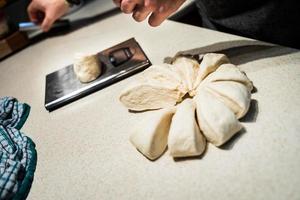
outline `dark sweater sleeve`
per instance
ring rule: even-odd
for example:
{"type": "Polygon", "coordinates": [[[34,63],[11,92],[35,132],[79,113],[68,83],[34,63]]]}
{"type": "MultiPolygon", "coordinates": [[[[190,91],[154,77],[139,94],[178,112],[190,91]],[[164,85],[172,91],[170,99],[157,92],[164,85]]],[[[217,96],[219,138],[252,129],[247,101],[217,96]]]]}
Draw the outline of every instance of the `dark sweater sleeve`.
{"type": "Polygon", "coordinates": [[[296,0],[250,0],[246,1],[240,0],[196,0],[196,4],[199,12],[202,18],[202,22],[204,27],[212,29],[231,33],[256,39],[293,47],[300,48],[300,45],[297,39],[300,35],[300,5],[296,0]]]}

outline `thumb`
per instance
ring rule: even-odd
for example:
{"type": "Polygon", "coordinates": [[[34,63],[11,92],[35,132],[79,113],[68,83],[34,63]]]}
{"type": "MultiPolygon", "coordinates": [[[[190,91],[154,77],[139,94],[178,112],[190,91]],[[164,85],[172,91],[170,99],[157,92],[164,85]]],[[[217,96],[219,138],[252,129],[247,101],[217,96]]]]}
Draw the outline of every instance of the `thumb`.
{"type": "Polygon", "coordinates": [[[46,11],[45,16],[41,25],[41,27],[45,33],[46,32],[49,31],[51,27],[56,19],[52,13],[51,12],[47,12],[46,11]]]}

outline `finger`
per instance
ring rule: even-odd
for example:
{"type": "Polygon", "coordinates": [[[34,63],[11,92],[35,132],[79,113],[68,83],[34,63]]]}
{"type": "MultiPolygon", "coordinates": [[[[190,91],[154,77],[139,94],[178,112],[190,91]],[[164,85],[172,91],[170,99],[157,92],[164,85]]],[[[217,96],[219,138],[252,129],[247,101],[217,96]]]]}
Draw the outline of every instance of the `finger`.
{"type": "Polygon", "coordinates": [[[139,6],[138,8],[137,6],[137,10],[136,8],[132,16],[137,22],[141,22],[141,21],[145,20],[152,11],[149,7],[143,6],[139,6]]]}
{"type": "Polygon", "coordinates": [[[140,22],[144,21],[149,15],[151,12],[151,11],[142,12],[138,11],[136,12],[134,12],[133,17],[135,20],[135,21],[140,22]]]}
{"type": "Polygon", "coordinates": [[[171,1],[167,1],[169,2],[162,5],[160,5],[158,9],[154,12],[153,12],[149,18],[148,23],[152,26],[158,26],[173,13],[184,3],[184,0],[180,0],[175,2],[171,1]]]}
{"type": "Polygon", "coordinates": [[[144,3],[144,5],[140,5],[136,8],[134,12],[133,17],[136,21],[140,22],[144,20],[148,17],[149,14],[157,9],[158,4],[156,0],[145,0],[144,3]]]}
{"type": "Polygon", "coordinates": [[[121,7],[120,7],[123,12],[127,14],[128,14],[132,13],[136,6],[140,4],[141,3],[140,0],[122,0],[121,5],[121,7]]]}
{"type": "Polygon", "coordinates": [[[148,20],[149,25],[155,27],[160,25],[172,12],[169,10],[166,11],[162,5],[159,9],[152,13],[148,20]]]}
{"type": "Polygon", "coordinates": [[[56,19],[52,13],[50,12],[48,13],[46,13],[45,17],[42,23],[41,27],[45,33],[46,32],[49,31],[52,25],[56,19]]]}
{"type": "Polygon", "coordinates": [[[28,6],[27,10],[30,21],[34,22],[38,22],[39,21],[38,17],[39,9],[32,3],[28,6]]]}

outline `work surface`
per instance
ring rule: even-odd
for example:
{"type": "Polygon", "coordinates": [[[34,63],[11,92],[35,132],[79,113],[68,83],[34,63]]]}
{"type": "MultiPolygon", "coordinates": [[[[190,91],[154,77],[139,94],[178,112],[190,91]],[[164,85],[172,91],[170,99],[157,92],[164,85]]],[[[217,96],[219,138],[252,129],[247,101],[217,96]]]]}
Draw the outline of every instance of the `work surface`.
{"type": "Polygon", "coordinates": [[[129,78],[50,113],[44,108],[45,82],[46,75],[71,63],[75,52],[95,53],[134,36],[153,63],[162,63],[164,57],[173,55],[178,51],[202,47],[208,51],[217,46],[221,47],[244,42],[245,38],[230,35],[168,21],[158,28],[151,28],[145,23],[136,23],[128,16],[116,15],[66,35],[47,39],[37,44],[33,45],[1,62],[0,67],[0,96],[13,96],[31,105],[31,112],[28,120],[22,130],[37,144],[38,160],[34,181],[28,199],[198,199],[300,199],[300,87],[300,51],[282,47],[255,47],[233,51],[232,62],[238,64],[253,82],[257,90],[253,95],[253,99],[249,113],[242,121],[245,129],[221,149],[209,144],[205,155],[199,158],[174,161],[167,151],[161,158],[154,162],[149,161],[132,146],[128,140],[132,126],[139,120],[138,114],[129,113],[118,101],[119,92],[135,77],[129,78]]]}

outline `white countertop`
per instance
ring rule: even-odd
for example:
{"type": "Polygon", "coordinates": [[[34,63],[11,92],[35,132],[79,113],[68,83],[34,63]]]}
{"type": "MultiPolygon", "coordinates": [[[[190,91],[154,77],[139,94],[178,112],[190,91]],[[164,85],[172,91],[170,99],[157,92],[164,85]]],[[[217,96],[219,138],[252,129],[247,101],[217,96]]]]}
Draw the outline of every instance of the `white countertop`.
{"type": "Polygon", "coordinates": [[[210,145],[202,158],[175,161],[166,153],[155,162],[151,162],[137,152],[128,139],[132,126],[140,116],[128,112],[118,101],[118,95],[132,77],[99,91],[50,113],[44,108],[45,80],[46,75],[71,63],[75,52],[95,53],[130,38],[135,37],[153,63],[161,63],[164,57],[174,55],[177,51],[207,46],[220,42],[227,45],[236,40],[246,40],[244,38],[168,21],[158,28],[151,28],[145,23],[136,23],[128,16],[119,14],[63,36],[50,38],[31,46],[8,58],[0,63],[0,96],[13,96],[31,105],[31,113],[22,130],[35,141],[38,154],[38,159],[35,177],[28,199],[197,199],[300,199],[300,65],[300,52],[289,48],[278,47],[249,52],[232,58],[233,63],[243,63],[239,65],[253,82],[258,91],[252,95],[254,105],[249,112],[255,113],[243,122],[245,131],[228,144],[224,150],[210,145]]]}

